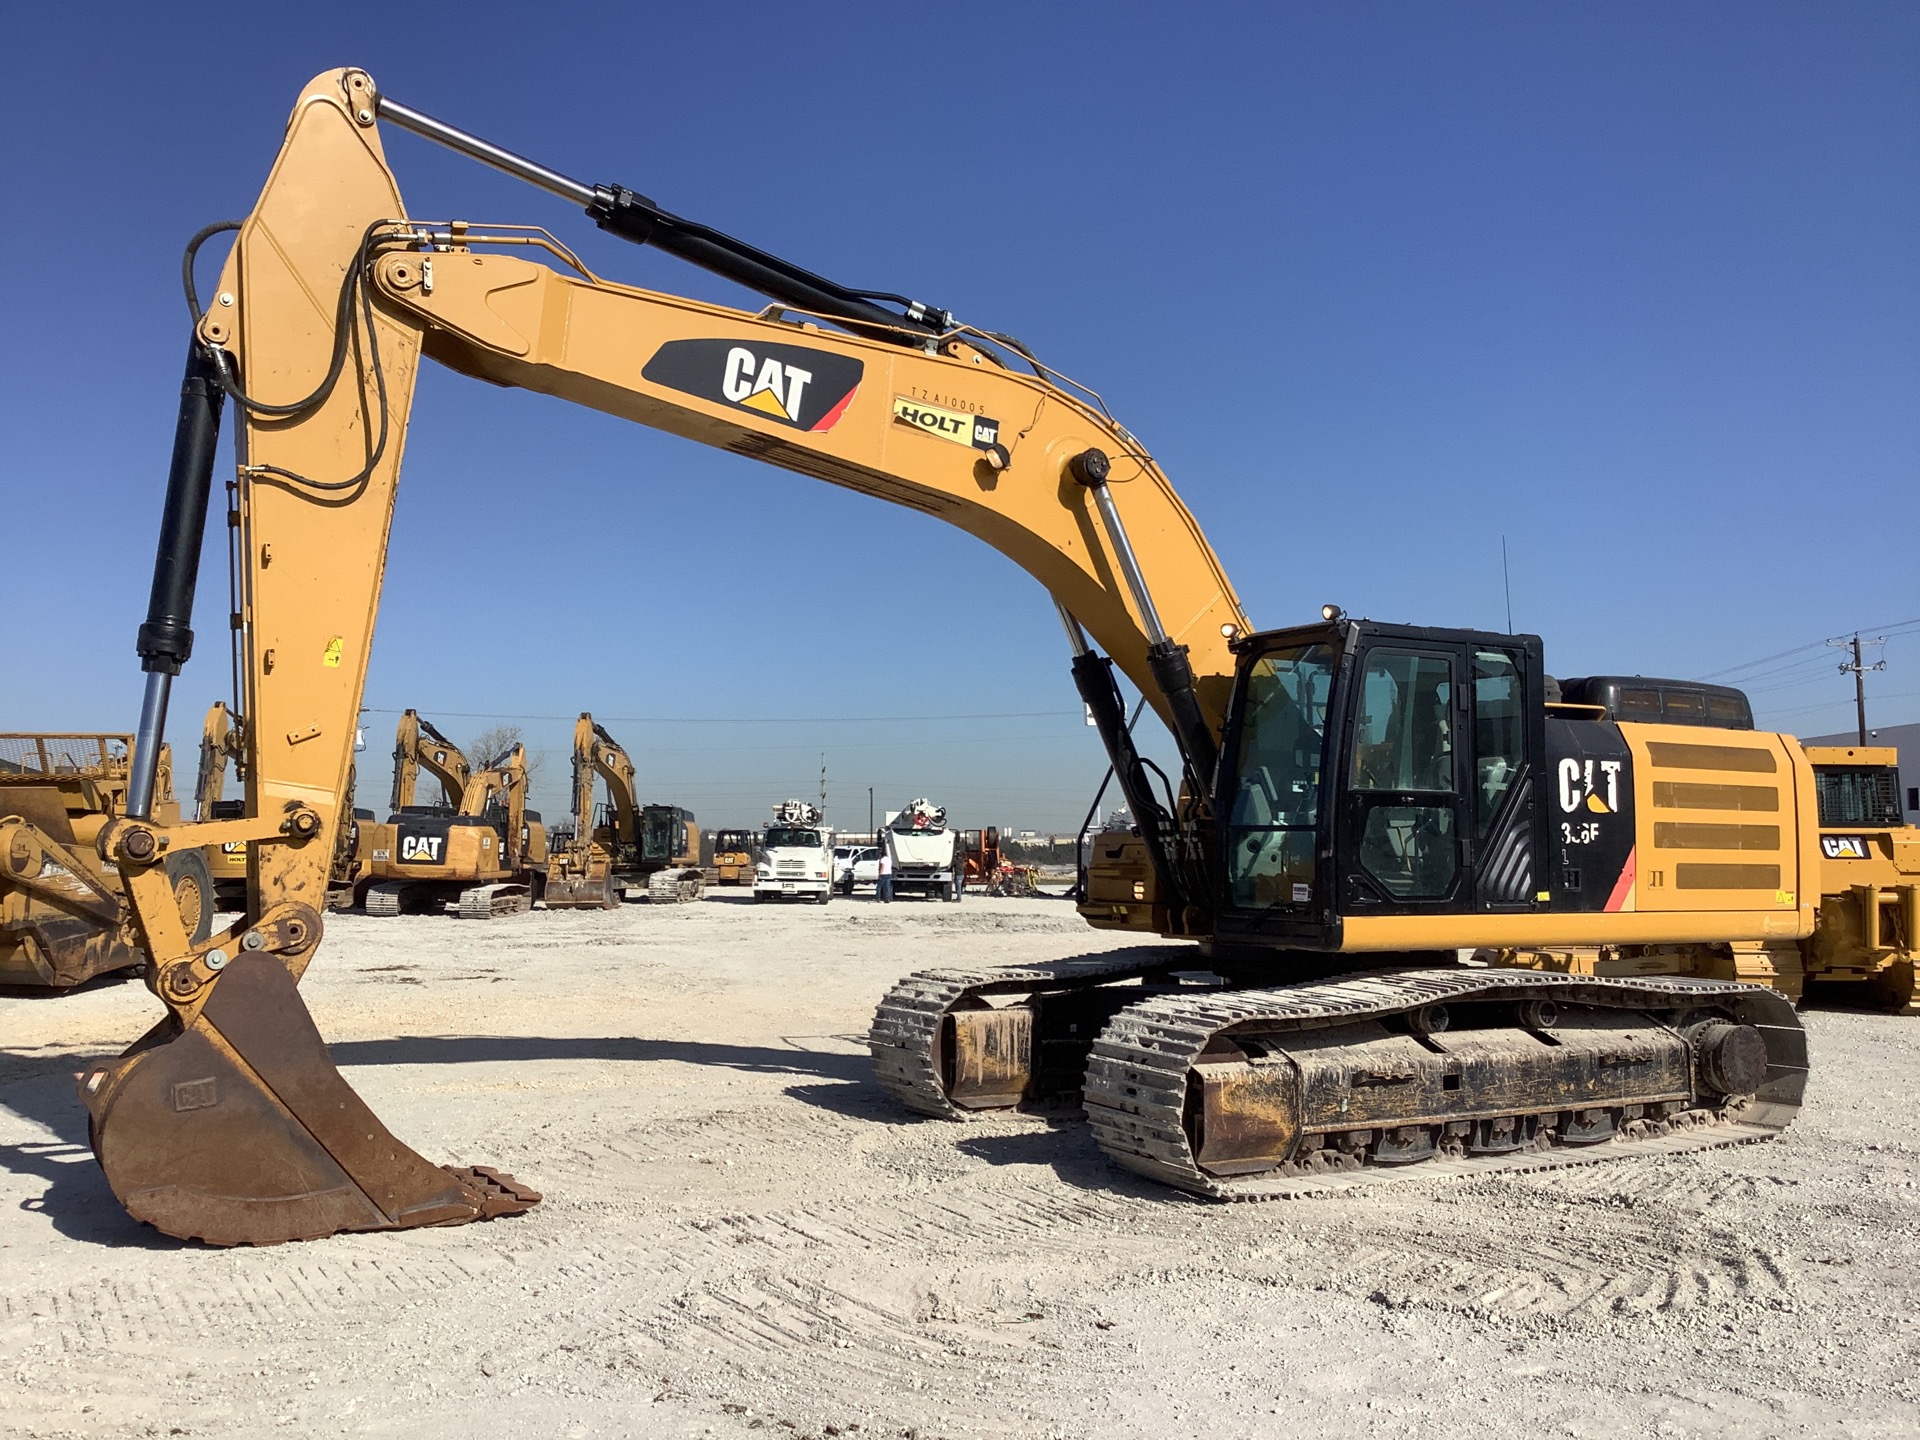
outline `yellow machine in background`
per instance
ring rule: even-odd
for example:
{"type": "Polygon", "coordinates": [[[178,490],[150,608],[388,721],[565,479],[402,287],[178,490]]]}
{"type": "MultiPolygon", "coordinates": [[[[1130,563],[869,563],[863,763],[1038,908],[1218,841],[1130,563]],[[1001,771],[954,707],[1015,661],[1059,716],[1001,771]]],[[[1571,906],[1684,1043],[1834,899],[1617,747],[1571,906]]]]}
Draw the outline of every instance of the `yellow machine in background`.
{"type": "Polygon", "coordinates": [[[519,744],[475,771],[460,750],[410,708],[398,723],[392,812],[384,824],[360,826],[368,870],[363,902],[369,915],[439,914],[448,908],[464,919],[486,919],[527,911],[538,897],[548,859],[547,837],[539,815],[526,809],[527,774],[524,750],[519,744]],[[419,773],[424,768],[439,781],[448,804],[415,804],[419,773]]]}
{"type": "MultiPolygon", "coordinates": [[[[119,873],[101,861],[96,843],[103,828],[124,812],[132,737],[124,734],[0,734],[0,984],[67,989],[101,974],[145,963],[119,873]]],[[[211,932],[215,889],[207,855],[201,849],[169,850],[162,861],[182,929],[199,943],[211,932]]],[[[154,813],[178,820],[179,808],[172,795],[170,752],[163,750],[156,775],[154,813]]]]}
{"type": "Polygon", "coordinates": [[[753,855],[756,834],[753,830],[721,829],[712,833],[713,849],[709,868],[713,873],[714,884],[727,886],[752,885],[754,877],[753,855]]]}
{"type": "MultiPolygon", "coordinates": [[[[243,798],[223,799],[227,765],[230,759],[243,783],[245,749],[243,723],[222,701],[213,702],[204,718],[196,790],[196,820],[201,822],[244,818],[247,806],[243,798]]],[[[368,873],[368,846],[363,842],[362,827],[375,819],[373,811],[353,807],[357,772],[350,767],[347,790],[350,819],[343,824],[338,835],[327,890],[328,909],[346,909],[356,903],[358,892],[368,873]]],[[[248,894],[248,845],[242,841],[229,841],[208,850],[215,909],[226,912],[244,912],[248,894]]]]}
{"type": "Polygon", "coordinates": [[[698,864],[701,837],[690,813],[673,806],[637,804],[636,771],[629,754],[585,711],[576,722],[573,749],[572,835],[552,848],[544,884],[547,907],[618,909],[628,885],[645,882],[650,903],[673,903],[700,899],[705,877],[698,864]],[[596,781],[605,783],[609,799],[603,806],[594,803],[596,781]]]}
{"type": "Polygon", "coordinates": [[[867,1039],[878,1081],[908,1109],[953,1118],[1051,1095],[1078,1098],[1099,1148],[1133,1172],[1210,1197],[1256,1198],[1375,1183],[1429,1162],[1484,1171],[1766,1138],[1792,1122],[1809,1062],[1793,1007],[1771,988],[1694,976],[1577,974],[1459,964],[1461,951],[1680,950],[1773,960],[1814,932],[1819,855],[1812,770],[1789,737],[1621,714],[1595,702],[1551,705],[1541,638],[1349,618],[1330,604],[1312,624],[1256,631],[1198,523],[1146,448],[1101,403],[1004,334],[896,295],[848,288],[613,186],[580,183],[407,108],[348,68],[317,76],[300,95],[271,175],[195,321],[150,606],[137,643],[147,677],[137,768],[163,728],[170,684],[191,651],[191,599],[223,405],[239,409],[238,517],[248,716],[248,818],[199,826],[167,826],[148,806],[150,773],[136,768],[127,818],[101,837],[139,906],[165,1020],[138,1048],[82,1077],[96,1155],[121,1202],[165,1232],[228,1244],[471,1220],[523,1210],[539,1197],[492,1171],[436,1168],[385,1130],[332,1064],[295,988],[321,938],[316,906],[343,803],[419,363],[581,404],[916,510],[970,532],[1026,569],[1056,600],[1077,689],[1106,747],[1139,843],[1102,844],[1083,914],[1093,923],[1167,938],[1040,965],[948,967],[907,977],[881,1001],[867,1039]],[[606,232],[673,253],[768,296],[758,314],[600,279],[543,229],[409,219],[383,147],[397,125],[575,201],[606,232]],[[256,905],[246,924],[195,944],[181,930],[153,862],[168,844],[253,843],[256,905]],[[1166,725],[1180,759],[1165,775],[1132,743],[1120,674],[1166,725]],[[1763,790],[1777,807],[1767,819],[1725,813],[1699,787],[1763,790]]]}
{"type": "Polygon", "coordinates": [[[1898,755],[1893,747],[1808,746],[1804,751],[1813,771],[1820,821],[1820,916],[1814,935],[1804,944],[1806,981],[1811,985],[1829,986],[1835,998],[1867,1003],[1909,1015],[1920,1014],[1915,978],[1916,959],[1920,957],[1920,827],[1905,823],[1898,795],[1898,755]]]}
{"type": "MultiPolygon", "coordinates": [[[[240,721],[223,702],[214,701],[204,718],[196,786],[196,821],[239,818],[245,815],[245,799],[224,800],[225,776],[230,759],[244,782],[244,740],[240,721]]],[[[247,844],[233,840],[208,851],[216,909],[235,913],[245,909],[247,894],[247,844]]]]}

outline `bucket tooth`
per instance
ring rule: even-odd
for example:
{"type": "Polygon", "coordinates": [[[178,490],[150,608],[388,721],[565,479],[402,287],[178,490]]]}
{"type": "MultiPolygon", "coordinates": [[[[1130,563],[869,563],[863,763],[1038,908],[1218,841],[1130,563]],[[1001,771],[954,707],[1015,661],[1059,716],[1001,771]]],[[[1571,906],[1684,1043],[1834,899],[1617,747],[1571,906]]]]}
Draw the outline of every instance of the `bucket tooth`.
{"type": "Polygon", "coordinates": [[[245,955],[224,971],[199,1015],[186,1026],[170,1017],[117,1060],[82,1076],[81,1093],[90,1110],[92,1146],[113,1191],[131,1214],[170,1235],[221,1245],[269,1244],[348,1231],[454,1224],[527,1210],[539,1195],[492,1170],[452,1171],[433,1165],[391,1135],[335,1068],[285,966],[268,955],[245,955]]]}

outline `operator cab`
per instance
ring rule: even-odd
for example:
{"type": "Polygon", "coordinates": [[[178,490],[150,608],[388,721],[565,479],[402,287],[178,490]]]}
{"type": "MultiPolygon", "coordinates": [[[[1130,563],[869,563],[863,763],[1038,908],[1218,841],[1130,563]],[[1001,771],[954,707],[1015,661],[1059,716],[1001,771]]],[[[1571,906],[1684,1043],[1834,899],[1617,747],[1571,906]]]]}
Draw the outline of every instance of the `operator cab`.
{"type": "Polygon", "coordinates": [[[679,857],[696,854],[698,848],[692,831],[693,813],[683,808],[669,805],[647,805],[641,808],[640,849],[642,862],[652,864],[674,863],[679,857]]]}
{"type": "Polygon", "coordinates": [[[1619,720],[1751,729],[1751,713],[1741,692],[1691,683],[1606,676],[1574,684],[1579,699],[1561,699],[1546,676],[1540,637],[1335,619],[1326,624],[1253,634],[1235,643],[1239,661],[1218,774],[1215,937],[1222,942],[1318,950],[1340,949],[1345,922],[1364,917],[1591,911],[1614,909],[1633,876],[1634,817],[1631,755],[1619,720]]]}
{"type": "Polygon", "coordinates": [[[1327,624],[1258,634],[1243,640],[1221,766],[1220,837],[1224,891],[1216,918],[1217,936],[1313,949],[1337,948],[1342,914],[1410,914],[1535,907],[1532,860],[1544,843],[1543,823],[1532,796],[1544,749],[1545,679],[1540,638],[1340,620],[1327,624]]]}

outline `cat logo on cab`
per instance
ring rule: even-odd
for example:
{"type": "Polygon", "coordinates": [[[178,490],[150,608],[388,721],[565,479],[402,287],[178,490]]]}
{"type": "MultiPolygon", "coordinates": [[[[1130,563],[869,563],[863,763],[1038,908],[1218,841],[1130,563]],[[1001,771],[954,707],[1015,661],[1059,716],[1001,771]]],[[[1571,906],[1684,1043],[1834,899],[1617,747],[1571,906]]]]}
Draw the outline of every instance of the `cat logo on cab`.
{"type": "Polygon", "coordinates": [[[1865,860],[1871,858],[1867,837],[1863,835],[1837,834],[1823,834],[1819,840],[1824,857],[1831,860],[1865,860]]]}
{"type": "Polygon", "coordinates": [[[785,344],[697,339],[671,341],[661,347],[642,369],[643,379],[702,399],[751,411],[761,417],[808,432],[823,433],[832,429],[854,397],[864,373],[863,363],[851,357],[785,344]]]}

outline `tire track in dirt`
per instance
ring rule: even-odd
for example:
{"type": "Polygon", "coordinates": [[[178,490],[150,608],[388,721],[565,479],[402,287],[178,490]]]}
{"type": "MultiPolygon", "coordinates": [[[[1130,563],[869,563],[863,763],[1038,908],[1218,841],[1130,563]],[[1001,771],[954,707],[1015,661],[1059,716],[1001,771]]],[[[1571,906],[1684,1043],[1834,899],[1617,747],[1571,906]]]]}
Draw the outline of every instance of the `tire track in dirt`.
{"type": "Polygon", "coordinates": [[[1788,1309],[1796,1284],[1794,1264],[1766,1227],[1735,1228],[1713,1221],[1738,1201],[1747,1212],[1782,1188],[1765,1178],[1623,1162],[1487,1182],[1461,1193],[1430,1196],[1419,1208],[1373,1207],[1336,1223],[1324,1237],[1336,1244],[1330,1260],[1339,1288],[1395,1308],[1425,1307],[1478,1316],[1583,1322],[1609,1315],[1656,1315],[1752,1304],[1788,1309]]]}
{"type": "Polygon", "coordinates": [[[585,1319],[572,1312],[525,1316],[521,1332],[543,1336],[544,1360],[565,1359],[598,1376],[638,1367],[664,1375],[676,1389],[719,1400],[835,1397],[856,1394],[893,1397],[888,1413],[995,1428],[1008,1424],[1006,1374],[1047,1362],[1062,1349],[1048,1321],[1082,1307],[1076,1296],[1103,1266],[1117,1274],[1149,1264],[1166,1241],[1139,1231],[1137,1202],[1036,1181],[903,1200],[814,1204],[690,1217],[664,1246],[644,1257],[625,1256],[597,1281],[598,1314],[585,1319]]]}

